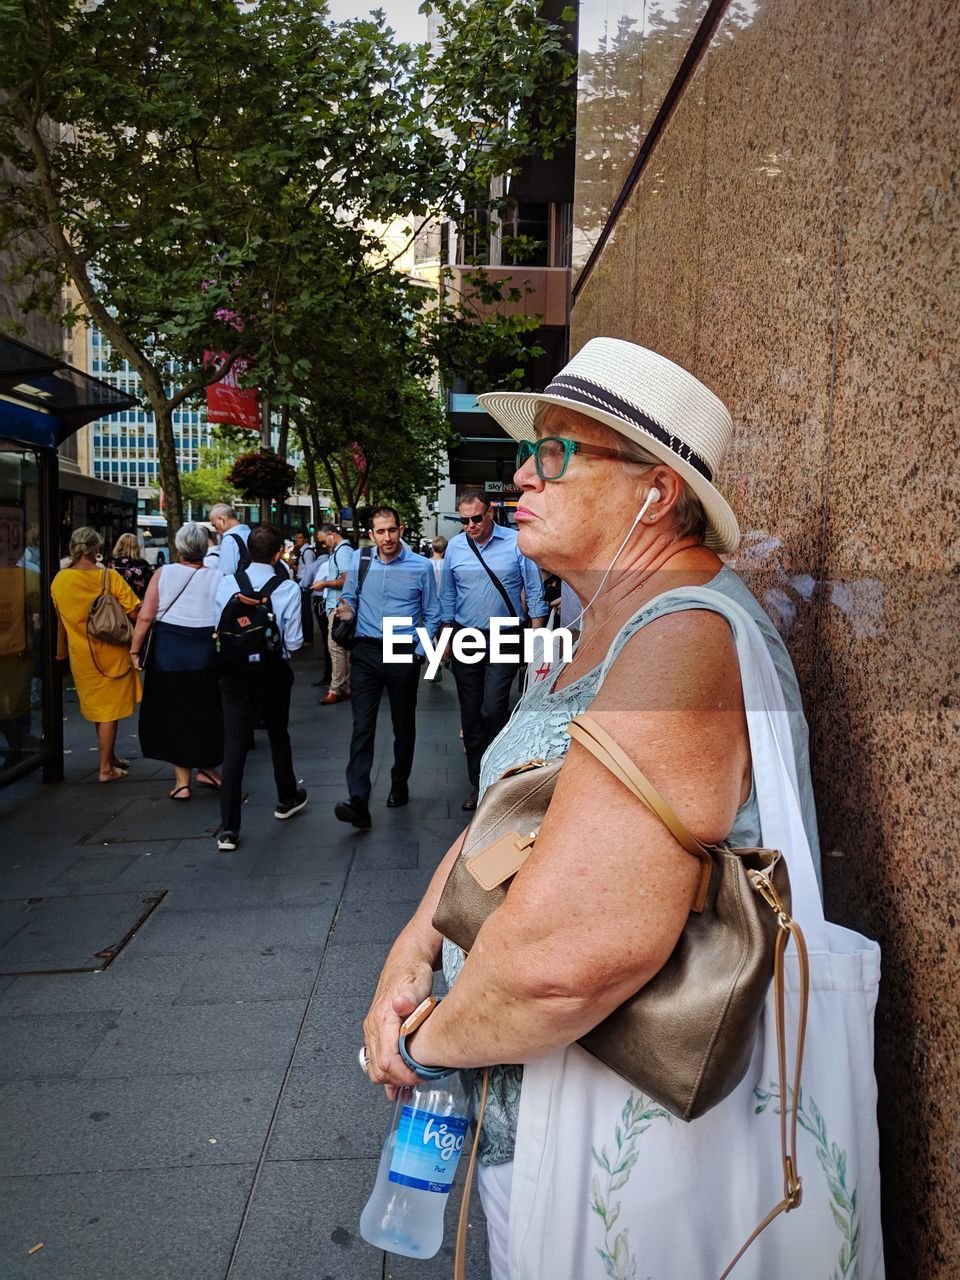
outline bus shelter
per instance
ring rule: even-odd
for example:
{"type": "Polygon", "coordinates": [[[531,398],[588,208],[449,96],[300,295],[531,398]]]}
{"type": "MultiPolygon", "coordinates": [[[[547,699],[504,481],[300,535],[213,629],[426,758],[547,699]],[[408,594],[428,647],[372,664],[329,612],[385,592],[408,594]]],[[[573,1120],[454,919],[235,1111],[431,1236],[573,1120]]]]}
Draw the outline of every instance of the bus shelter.
{"type": "Polygon", "coordinates": [[[56,655],[56,620],[50,593],[51,580],[60,567],[60,508],[57,449],[84,424],[133,406],[137,401],[113,387],[6,335],[0,335],[0,787],[40,767],[47,782],[63,778],[62,695],[56,655]]]}

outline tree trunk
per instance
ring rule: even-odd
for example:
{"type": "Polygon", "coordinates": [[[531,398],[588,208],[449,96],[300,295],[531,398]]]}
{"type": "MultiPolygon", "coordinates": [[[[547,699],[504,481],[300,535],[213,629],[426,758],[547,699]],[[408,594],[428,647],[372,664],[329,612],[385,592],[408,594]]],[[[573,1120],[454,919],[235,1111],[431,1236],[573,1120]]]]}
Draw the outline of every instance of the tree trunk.
{"type": "Polygon", "coordinates": [[[322,455],[321,458],[329,481],[334,502],[337,512],[337,523],[339,523],[340,513],[343,508],[343,504],[335,473],[328,455],[322,455]]]}
{"type": "Polygon", "coordinates": [[[152,388],[147,387],[148,398],[156,420],[157,442],[161,485],[164,497],[164,511],[167,522],[170,563],[176,563],[175,537],[183,522],[183,512],[180,482],[172,420],[172,411],[164,396],[157,397],[152,388]]]}
{"type": "Polygon", "coordinates": [[[308,433],[302,429],[298,429],[297,433],[304,457],[304,461],[312,507],[312,522],[315,528],[321,523],[319,497],[315,460],[308,433]]]}
{"type": "Polygon", "coordinates": [[[281,414],[281,423],[279,431],[278,450],[278,454],[285,462],[287,459],[290,421],[290,411],[289,406],[285,405],[282,409],[281,414]]]}

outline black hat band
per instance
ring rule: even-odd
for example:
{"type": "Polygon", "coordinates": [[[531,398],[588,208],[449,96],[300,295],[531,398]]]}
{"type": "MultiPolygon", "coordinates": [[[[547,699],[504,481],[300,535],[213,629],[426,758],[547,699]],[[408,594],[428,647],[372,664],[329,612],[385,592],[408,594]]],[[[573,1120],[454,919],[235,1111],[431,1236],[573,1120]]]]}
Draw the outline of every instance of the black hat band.
{"type": "Polygon", "coordinates": [[[585,379],[565,374],[556,377],[544,391],[543,395],[556,395],[589,406],[599,407],[640,428],[692,467],[709,482],[713,482],[712,470],[706,462],[685,442],[667,431],[659,424],[632,405],[596,384],[585,379]]]}

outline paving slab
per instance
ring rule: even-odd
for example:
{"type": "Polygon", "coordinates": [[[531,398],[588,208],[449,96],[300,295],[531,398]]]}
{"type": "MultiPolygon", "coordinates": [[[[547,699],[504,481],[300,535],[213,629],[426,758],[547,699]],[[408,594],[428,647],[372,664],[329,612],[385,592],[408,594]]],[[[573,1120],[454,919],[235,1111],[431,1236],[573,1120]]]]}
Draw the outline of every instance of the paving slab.
{"type": "Polygon", "coordinates": [[[227,879],[221,876],[195,877],[190,882],[177,881],[168,889],[166,900],[170,911],[192,911],[205,910],[305,906],[335,908],[341,899],[346,871],[344,866],[333,874],[305,876],[281,876],[270,878],[234,877],[227,879]]]}
{"type": "MultiPolygon", "coordinates": [[[[160,884],[167,888],[177,883],[190,884],[202,879],[219,880],[222,884],[231,879],[246,878],[261,855],[261,850],[251,844],[243,845],[233,853],[217,852],[215,840],[186,840],[167,842],[153,848],[145,845],[139,861],[122,873],[114,884],[119,889],[160,884]]],[[[121,843],[118,847],[125,851],[132,847],[121,843]]]]}
{"type": "Polygon", "coordinates": [[[0,1016],[0,1080],[29,1080],[79,1072],[105,1038],[117,1026],[115,1011],[81,1012],[0,1016]]]}
{"type": "Polygon", "coordinates": [[[362,1022],[368,1010],[376,979],[376,973],[369,991],[350,995],[318,992],[306,1012],[302,1032],[297,1047],[294,1066],[304,1066],[309,1063],[328,1062],[338,1063],[351,1062],[356,1064],[358,1051],[363,1041],[362,1022]]]}
{"type": "Polygon", "coordinates": [[[100,792],[96,792],[93,799],[84,797],[82,804],[78,804],[76,792],[70,804],[18,804],[1,811],[5,848],[28,854],[42,847],[79,843],[107,823],[119,817],[132,801],[131,797],[114,796],[110,799],[100,799],[100,792]]]}
{"type": "Polygon", "coordinates": [[[173,1001],[174,1005],[195,1004],[222,1004],[238,1002],[302,1000],[305,1007],[317,975],[322,955],[321,948],[303,949],[266,947],[256,952],[227,953],[190,957],[182,984],[173,1001]]]}
{"type": "Polygon", "coordinates": [[[418,864],[420,845],[417,833],[405,832],[401,837],[380,825],[374,814],[374,828],[367,832],[357,832],[352,828],[342,828],[347,834],[342,837],[342,848],[349,850],[355,855],[353,865],[358,868],[415,868],[418,864]]]}
{"type": "Polygon", "coordinates": [[[128,805],[115,816],[98,825],[83,841],[87,843],[109,839],[130,842],[176,839],[210,840],[220,824],[219,806],[212,802],[208,804],[174,803],[165,796],[155,798],[143,797],[128,805]]]}
{"type": "Polygon", "coordinates": [[[134,853],[119,853],[101,846],[91,850],[70,863],[67,867],[53,878],[51,883],[56,886],[98,887],[112,885],[122,873],[138,862],[141,855],[134,853]]]}
{"type": "Polygon", "coordinates": [[[324,952],[316,989],[316,998],[333,996],[342,997],[371,998],[384,962],[389,951],[391,942],[348,942],[339,940],[336,935],[324,952]]]}
{"type": "Polygon", "coordinates": [[[388,897],[381,901],[376,911],[371,911],[368,903],[360,902],[355,898],[343,904],[337,918],[334,931],[334,938],[348,938],[352,941],[393,942],[417,909],[420,898],[398,899],[388,897]]]}
{"type": "Polygon", "coordinates": [[[137,954],[142,955],[181,955],[187,953],[207,954],[217,951],[242,951],[267,947],[320,947],[326,942],[336,903],[328,902],[322,904],[261,908],[226,908],[222,910],[157,910],[145,924],[137,940],[137,954]]]}
{"type": "Polygon", "coordinates": [[[0,1150],[0,1176],[94,1172],[257,1162],[263,1147],[283,1075],[282,1068],[183,1075],[161,1075],[0,1083],[0,1107],[9,1118],[0,1150]]]}
{"type": "Polygon", "coordinates": [[[270,1161],[349,1159],[364,1157],[375,1159],[379,1157],[390,1114],[390,1105],[382,1088],[373,1085],[360,1070],[355,1053],[349,1058],[343,1046],[345,1061],[310,1061],[309,1055],[298,1054],[288,1080],[267,1154],[270,1161]]]}
{"type": "Polygon", "coordinates": [[[152,1004],[170,1004],[188,979],[189,965],[187,960],[141,957],[126,949],[103,971],[61,975],[34,974],[12,980],[0,996],[0,1014],[63,1013],[143,1007],[152,1004]]]}
{"type": "MultiPolygon", "coordinates": [[[[4,1179],[0,1188],[5,1210],[0,1223],[0,1272],[6,1280],[36,1280],[40,1274],[59,1280],[216,1280],[224,1276],[254,1174],[253,1164],[191,1169],[178,1168],[4,1179]],[[41,1253],[28,1257],[28,1250],[39,1241],[45,1245],[41,1253]]],[[[272,1266],[257,1279],[264,1280],[275,1273],[272,1266]]]]}
{"type": "Polygon", "coordinates": [[[268,1162],[263,1167],[240,1244],[231,1280],[335,1280],[383,1280],[383,1255],[359,1237],[359,1217],[376,1177],[377,1160],[363,1158],[347,1160],[268,1162]]]}
{"type": "Polygon", "coordinates": [[[369,910],[371,902],[382,900],[419,901],[429,885],[433,872],[428,868],[374,868],[358,861],[352,868],[343,893],[342,909],[364,908],[369,910]]]}
{"type": "Polygon", "coordinates": [[[69,896],[40,897],[8,901],[0,909],[6,930],[18,916],[21,926],[0,945],[0,970],[7,976],[16,976],[18,972],[102,967],[105,952],[120,945],[143,917],[156,906],[155,896],[136,891],[125,892],[79,893],[69,896]]]}
{"type": "Polygon", "coordinates": [[[303,1000],[212,1005],[184,1005],[156,1010],[125,1010],[115,1014],[96,1048],[76,1071],[80,1077],[90,1078],[147,1073],[183,1074],[222,1070],[228,1064],[236,1070],[286,1066],[303,1016],[303,1000]]]}
{"type": "Polygon", "coordinates": [[[302,826],[299,832],[301,840],[296,844],[287,843],[283,848],[264,840],[250,846],[246,844],[246,834],[242,836],[240,851],[250,848],[254,856],[250,872],[252,878],[289,877],[298,879],[345,876],[350,867],[352,850],[349,846],[343,846],[326,838],[321,839],[302,826]]]}

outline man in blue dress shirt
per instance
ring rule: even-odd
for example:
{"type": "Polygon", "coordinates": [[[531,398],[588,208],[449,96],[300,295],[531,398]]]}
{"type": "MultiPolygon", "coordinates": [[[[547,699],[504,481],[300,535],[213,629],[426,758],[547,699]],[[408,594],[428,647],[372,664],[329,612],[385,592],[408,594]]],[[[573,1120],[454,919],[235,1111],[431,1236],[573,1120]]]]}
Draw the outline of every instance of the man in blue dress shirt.
{"type": "Polygon", "coordinates": [[[246,569],[252,560],[247,546],[251,530],[248,525],[240,521],[234,509],[230,504],[222,502],[210,507],[209,518],[220,537],[220,549],[217,567],[224,576],[231,575],[239,568],[246,569]]]}
{"type": "Polygon", "coordinates": [[[519,656],[512,661],[490,661],[489,638],[491,619],[516,619],[517,630],[528,616],[535,628],[544,625],[547,613],[539,568],[518,552],[516,530],[495,524],[489,500],[481,491],[466,491],[459,498],[458,509],[463,532],[452,539],[447,548],[441,572],[440,601],[443,625],[460,629],[471,626],[485,634],[488,642],[481,661],[468,664],[453,656],[452,665],[460,703],[462,728],[471,790],[461,807],[468,812],[476,808],[482,755],[508,719],[510,687],[519,665],[519,656]]]}
{"type": "Polygon", "coordinates": [[[403,807],[409,800],[408,781],[414,756],[416,708],[424,650],[414,631],[420,625],[433,642],[439,630],[440,614],[433,568],[429,561],[414,553],[402,540],[404,529],[396,509],[382,506],[373,512],[371,530],[376,552],[355,552],[335,615],[345,618],[357,613],[356,640],[351,656],[351,700],[353,727],[347,776],[350,801],[336,804],[335,817],[364,830],[371,826],[369,803],[377,715],[384,688],[389,698],[394,735],[394,759],[387,807],[403,807]],[[401,651],[401,641],[404,636],[414,660],[408,663],[385,663],[383,652],[384,618],[406,618],[408,623],[393,625],[397,653],[401,651]],[[358,600],[359,569],[363,555],[369,557],[369,568],[365,573],[358,600]]]}

